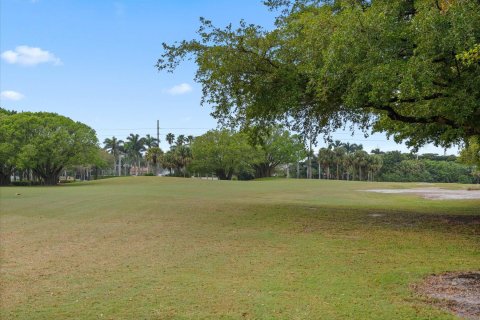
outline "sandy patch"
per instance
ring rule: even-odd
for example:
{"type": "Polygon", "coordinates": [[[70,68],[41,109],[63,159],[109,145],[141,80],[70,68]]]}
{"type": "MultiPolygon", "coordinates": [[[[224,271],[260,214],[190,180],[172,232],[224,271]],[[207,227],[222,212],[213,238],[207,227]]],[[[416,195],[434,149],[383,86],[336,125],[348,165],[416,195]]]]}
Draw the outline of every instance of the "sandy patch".
{"type": "Polygon", "coordinates": [[[463,318],[473,320],[480,320],[480,272],[465,272],[461,273],[457,272],[430,276],[421,284],[415,286],[415,290],[419,293],[429,298],[433,304],[450,311],[463,318]]]}
{"type": "Polygon", "coordinates": [[[377,189],[365,190],[363,191],[372,192],[392,194],[413,194],[418,195],[426,199],[439,200],[469,199],[480,199],[480,190],[454,190],[444,189],[436,187],[432,187],[428,188],[423,188],[401,189],[377,189]]]}

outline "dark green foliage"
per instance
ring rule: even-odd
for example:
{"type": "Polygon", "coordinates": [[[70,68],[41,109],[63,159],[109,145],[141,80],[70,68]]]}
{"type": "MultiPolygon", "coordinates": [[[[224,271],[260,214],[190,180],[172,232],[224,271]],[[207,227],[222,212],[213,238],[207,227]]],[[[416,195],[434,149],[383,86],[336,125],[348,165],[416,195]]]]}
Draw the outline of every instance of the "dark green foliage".
{"type": "Polygon", "coordinates": [[[358,124],[362,129],[386,132],[398,141],[405,140],[409,146],[417,147],[429,143],[445,146],[461,143],[470,137],[480,135],[480,65],[478,61],[478,45],[480,41],[480,2],[468,0],[448,1],[319,1],[311,0],[283,1],[270,0],[265,2],[274,9],[284,9],[274,29],[269,31],[242,21],[236,29],[231,25],[219,29],[207,20],[202,18],[198,39],[170,45],[164,44],[164,52],[158,62],[158,69],[172,71],[182,60],[193,56],[198,68],[195,79],[203,86],[202,102],[214,106],[213,116],[223,124],[243,126],[263,126],[281,121],[308,136],[313,133],[322,132],[327,134],[350,123],[358,124]]]}
{"type": "Polygon", "coordinates": [[[95,131],[86,125],[63,116],[52,113],[40,112],[35,113],[25,112],[14,114],[6,114],[2,112],[0,116],[0,184],[9,184],[11,175],[14,169],[31,170],[33,175],[47,185],[57,185],[61,171],[68,166],[91,164],[99,161],[97,141],[95,131]]]}
{"type": "Polygon", "coordinates": [[[43,184],[39,181],[34,181],[24,180],[22,181],[15,181],[11,182],[11,185],[14,186],[37,186],[43,184]]]}
{"type": "Polygon", "coordinates": [[[380,176],[380,181],[409,182],[415,182],[466,183],[474,183],[474,179],[471,167],[466,166],[452,161],[437,161],[425,159],[420,159],[416,160],[402,160],[383,167],[383,171],[380,176]]]}
{"type": "Polygon", "coordinates": [[[299,135],[293,134],[281,126],[271,126],[273,127],[252,128],[248,128],[243,131],[248,135],[251,145],[257,148],[261,157],[258,163],[253,164],[255,172],[254,176],[257,178],[271,177],[279,165],[284,164],[295,163],[306,157],[306,153],[303,139],[299,135]]]}
{"type": "Polygon", "coordinates": [[[251,146],[248,142],[247,136],[243,133],[236,133],[226,130],[211,130],[195,139],[192,145],[192,154],[193,160],[190,167],[192,171],[204,174],[210,174],[214,173],[220,180],[231,180],[234,175],[240,175],[246,179],[255,173],[254,165],[261,162],[262,158],[262,153],[256,148],[251,146]]]}

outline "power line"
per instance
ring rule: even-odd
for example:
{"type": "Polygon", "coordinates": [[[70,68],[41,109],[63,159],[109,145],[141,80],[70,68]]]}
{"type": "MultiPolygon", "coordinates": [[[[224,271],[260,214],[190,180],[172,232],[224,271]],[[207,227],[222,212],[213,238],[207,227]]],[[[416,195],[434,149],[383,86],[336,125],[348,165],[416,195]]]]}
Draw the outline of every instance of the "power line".
{"type": "MultiPolygon", "coordinates": [[[[95,129],[98,131],[112,131],[135,130],[155,130],[158,128],[154,127],[150,127],[152,128],[105,128],[95,129]]],[[[160,127],[160,130],[208,130],[213,128],[202,128],[196,127],[198,128],[180,127],[172,127],[170,128],[160,127]]]]}

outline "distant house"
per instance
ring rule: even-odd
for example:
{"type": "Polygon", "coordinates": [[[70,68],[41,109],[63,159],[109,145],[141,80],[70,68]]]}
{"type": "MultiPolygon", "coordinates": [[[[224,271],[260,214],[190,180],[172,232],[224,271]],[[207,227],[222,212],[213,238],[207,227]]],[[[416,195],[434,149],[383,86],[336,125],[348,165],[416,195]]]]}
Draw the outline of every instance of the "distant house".
{"type": "MultiPolygon", "coordinates": [[[[134,166],[130,167],[130,175],[144,175],[148,173],[149,172],[147,167],[139,167],[134,166]]],[[[149,171],[152,172],[152,170],[149,171]]]]}

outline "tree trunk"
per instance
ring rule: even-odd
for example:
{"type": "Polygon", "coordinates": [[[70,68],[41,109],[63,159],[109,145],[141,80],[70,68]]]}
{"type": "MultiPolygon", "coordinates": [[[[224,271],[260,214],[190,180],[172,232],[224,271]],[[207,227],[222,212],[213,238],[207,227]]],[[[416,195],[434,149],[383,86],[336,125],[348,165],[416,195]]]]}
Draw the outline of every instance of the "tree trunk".
{"type": "Polygon", "coordinates": [[[308,158],[307,167],[307,179],[311,179],[312,177],[312,172],[311,161],[311,157],[309,154],[308,158]]]}
{"type": "Polygon", "coordinates": [[[13,166],[4,165],[0,165],[0,185],[10,185],[11,183],[11,175],[13,168],[13,166]]]}
{"type": "Polygon", "coordinates": [[[12,184],[11,183],[11,178],[9,173],[6,174],[2,172],[0,174],[0,185],[4,186],[12,184]]]}
{"type": "MultiPolygon", "coordinates": [[[[231,178],[231,172],[227,174],[224,169],[219,169],[221,170],[217,170],[215,173],[219,180],[230,180],[231,178]],[[229,177],[228,175],[230,175],[230,179],[229,177]]],[[[212,181],[213,179],[213,173],[212,175],[212,181]]]]}
{"type": "Polygon", "coordinates": [[[43,178],[44,185],[53,186],[58,184],[59,176],[59,174],[57,173],[52,172],[52,173],[44,177],[43,178]]]}
{"type": "Polygon", "coordinates": [[[272,176],[274,167],[269,163],[265,162],[257,165],[255,165],[255,178],[261,178],[270,177],[272,176]]]}
{"type": "Polygon", "coordinates": [[[318,167],[319,180],[320,178],[321,180],[321,165],[319,162],[318,167]]]}

